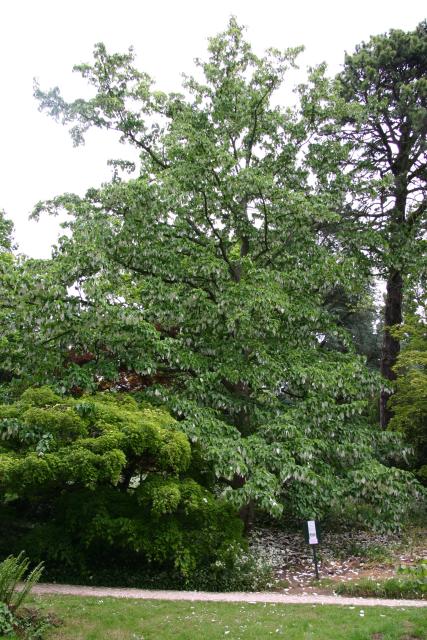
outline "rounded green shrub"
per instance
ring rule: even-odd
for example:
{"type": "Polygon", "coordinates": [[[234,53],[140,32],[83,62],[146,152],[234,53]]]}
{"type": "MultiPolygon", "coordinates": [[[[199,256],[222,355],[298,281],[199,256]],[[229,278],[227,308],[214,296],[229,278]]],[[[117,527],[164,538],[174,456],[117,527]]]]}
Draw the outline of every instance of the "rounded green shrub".
{"type": "Polygon", "coordinates": [[[3,532],[4,549],[0,541],[0,555],[16,548],[24,549],[34,562],[44,561],[48,579],[88,581],[95,575],[104,580],[107,566],[116,577],[127,568],[140,584],[155,574],[169,575],[173,584],[189,585],[196,582],[195,576],[214,575],[227,557],[227,567],[245,548],[242,533],[242,524],[231,506],[218,498],[188,475],[191,464],[191,449],[188,439],[179,429],[179,424],[163,409],[147,405],[139,406],[130,395],[107,392],[75,399],[62,399],[47,388],[28,389],[14,405],[0,407],[0,430],[3,424],[3,448],[0,453],[0,537],[3,532]]]}

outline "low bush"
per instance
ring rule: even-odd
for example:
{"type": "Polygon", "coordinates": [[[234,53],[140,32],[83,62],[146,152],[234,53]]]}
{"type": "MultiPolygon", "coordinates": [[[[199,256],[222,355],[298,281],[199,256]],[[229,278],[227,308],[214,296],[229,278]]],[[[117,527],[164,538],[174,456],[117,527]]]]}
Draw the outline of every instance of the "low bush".
{"type": "Polygon", "coordinates": [[[347,559],[350,557],[356,557],[368,563],[380,564],[388,563],[393,561],[393,555],[391,549],[382,544],[373,543],[373,544],[349,541],[349,542],[333,548],[333,550],[336,556],[342,559],[347,559]]]}
{"type": "Polygon", "coordinates": [[[11,635],[13,633],[14,625],[14,617],[10,609],[5,603],[0,601],[0,637],[11,635]]]}
{"type": "Polygon", "coordinates": [[[383,580],[367,579],[363,579],[353,582],[342,582],[337,586],[336,591],[339,595],[345,595],[367,597],[393,598],[424,599],[427,597],[427,563],[422,563],[411,567],[402,567],[398,569],[398,576],[383,580]]]}
{"type": "Polygon", "coordinates": [[[22,551],[17,557],[11,556],[7,557],[0,565],[0,601],[7,606],[10,610],[15,612],[22,604],[29,594],[32,588],[39,580],[43,571],[43,563],[39,564],[25,577],[30,565],[29,559],[25,557],[22,551]],[[17,588],[18,583],[21,583],[19,591],[17,588]]]}
{"type": "Polygon", "coordinates": [[[270,588],[273,582],[273,576],[271,568],[241,547],[233,547],[223,550],[221,559],[213,560],[208,558],[188,576],[183,576],[181,572],[172,566],[167,567],[154,564],[149,565],[141,559],[132,561],[127,557],[123,557],[123,562],[103,563],[94,564],[82,571],[71,572],[67,571],[61,572],[56,565],[53,573],[47,573],[47,580],[66,581],[72,584],[89,584],[116,587],[132,587],[146,589],[161,589],[213,591],[225,592],[236,591],[261,591],[270,588]]]}
{"type": "Polygon", "coordinates": [[[53,627],[59,626],[62,622],[58,617],[52,614],[45,615],[40,613],[37,609],[29,608],[22,608],[17,612],[13,613],[8,609],[4,603],[0,603],[0,637],[10,640],[42,640],[46,637],[46,633],[53,627]]]}
{"type": "Polygon", "coordinates": [[[398,574],[414,584],[418,585],[418,589],[420,590],[422,594],[427,595],[427,560],[423,560],[415,565],[408,565],[399,567],[398,574]]]}
{"type": "Polygon", "coordinates": [[[22,551],[17,557],[9,556],[0,564],[0,633],[2,638],[21,638],[27,640],[38,640],[44,638],[44,632],[53,625],[48,617],[42,615],[35,609],[22,608],[22,605],[28,596],[32,588],[40,579],[43,569],[43,565],[39,564],[29,572],[29,560],[22,551]]]}

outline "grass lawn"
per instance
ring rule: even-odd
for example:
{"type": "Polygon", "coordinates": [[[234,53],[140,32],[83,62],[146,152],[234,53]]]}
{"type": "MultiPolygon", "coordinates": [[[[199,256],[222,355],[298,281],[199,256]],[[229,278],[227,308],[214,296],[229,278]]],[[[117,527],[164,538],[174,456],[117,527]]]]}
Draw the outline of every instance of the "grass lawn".
{"type": "Polygon", "coordinates": [[[107,598],[64,596],[37,596],[31,601],[45,612],[51,611],[64,620],[63,626],[51,630],[46,637],[50,640],[213,640],[219,639],[236,640],[261,640],[272,637],[292,640],[427,640],[427,608],[350,607],[346,606],[296,605],[200,602],[143,601],[107,598]]]}

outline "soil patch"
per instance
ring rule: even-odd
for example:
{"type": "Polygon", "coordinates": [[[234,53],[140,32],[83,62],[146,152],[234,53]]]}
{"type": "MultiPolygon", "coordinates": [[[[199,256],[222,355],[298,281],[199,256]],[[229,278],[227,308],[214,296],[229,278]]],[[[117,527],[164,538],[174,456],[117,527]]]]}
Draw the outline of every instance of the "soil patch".
{"type": "Polygon", "coordinates": [[[256,528],[251,532],[249,542],[250,548],[274,568],[274,583],[270,586],[274,591],[298,595],[323,595],[333,593],[335,584],[345,581],[353,581],[365,578],[383,580],[394,576],[397,567],[404,565],[412,565],[423,558],[427,558],[427,531],[417,531],[404,538],[396,535],[354,531],[324,534],[317,549],[320,582],[315,581],[313,557],[311,549],[305,542],[303,533],[291,533],[273,529],[256,528]]]}

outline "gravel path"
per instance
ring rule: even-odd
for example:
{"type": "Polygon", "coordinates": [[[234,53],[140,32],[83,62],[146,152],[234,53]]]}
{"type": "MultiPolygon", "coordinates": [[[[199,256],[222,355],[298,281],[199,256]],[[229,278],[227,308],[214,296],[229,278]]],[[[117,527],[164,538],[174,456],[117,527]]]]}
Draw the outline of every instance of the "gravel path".
{"type": "Polygon", "coordinates": [[[52,584],[38,584],[33,588],[32,592],[39,595],[47,594],[104,597],[159,600],[204,601],[263,603],[298,604],[331,604],[355,606],[421,607],[427,607],[427,600],[410,600],[363,598],[356,598],[335,596],[307,595],[287,595],[279,593],[269,592],[243,593],[234,592],[226,593],[217,593],[190,591],[172,591],[111,588],[80,586],[52,584]]]}

